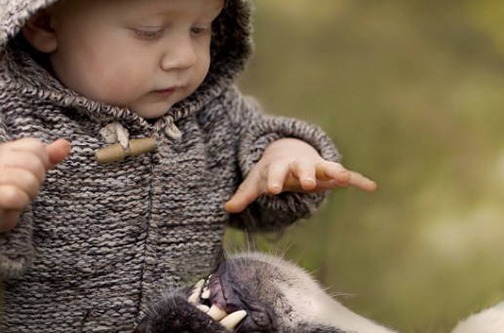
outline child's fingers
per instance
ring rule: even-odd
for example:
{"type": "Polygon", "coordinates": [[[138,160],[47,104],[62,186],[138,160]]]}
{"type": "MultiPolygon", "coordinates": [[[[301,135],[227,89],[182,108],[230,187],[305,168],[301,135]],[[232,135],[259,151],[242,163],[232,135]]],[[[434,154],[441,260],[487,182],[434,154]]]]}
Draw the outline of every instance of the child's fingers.
{"type": "Polygon", "coordinates": [[[28,195],[30,199],[34,199],[38,193],[41,184],[41,180],[35,174],[28,170],[19,168],[14,168],[4,167],[0,169],[0,186],[12,186],[24,192],[28,195]]]}
{"type": "Polygon", "coordinates": [[[348,186],[351,177],[350,172],[338,163],[326,161],[322,161],[315,164],[315,166],[311,163],[296,162],[293,166],[284,186],[285,190],[297,192],[317,192],[339,187],[344,187],[348,186]]]}
{"type": "Polygon", "coordinates": [[[30,198],[29,194],[17,187],[12,185],[0,185],[0,210],[21,210],[29,204],[30,198]]]}
{"type": "Polygon", "coordinates": [[[352,171],[350,171],[351,176],[349,181],[348,184],[352,186],[356,187],[362,190],[370,192],[375,191],[377,188],[377,183],[373,181],[359,173],[352,171]]]}
{"type": "Polygon", "coordinates": [[[351,176],[350,172],[339,163],[327,161],[323,161],[316,164],[316,174],[317,180],[333,180],[337,182],[339,186],[348,186],[351,176]]]}
{"type": "Polygon", "coordinates": [[[45,145],[40,140],[31,138],[24,138],[0,145],[0,168],[18,168],[28,170],[38,177],[41,183],[44,181],[46,172],[49,165],[49,158],[45,149],[45,145]]]}
{"type": "Polygon", "coordinates": [[[281,193],[285,186],[284,184],[289,173],[289,164],[274,164],[269,167],[268,172],[267,183],[265,191],[268,194],[275,195],[281,193]]]}
{"type": "Polygon", "coordinates": [[[311,191],[317,187],[317,181],[316,168],[311,161],[298,160],[291,164],[291,169],[290,169],[293,174],[297,179],[298,185],[297,187],[304,191],[311,191]]]}
{"type": "Polygon", "coordinates": [[[335,181],[340,186],[353,186],[365,191],[372,191],[376,190],[377,186],[376,182],[373,181],[359,173],[354,171],[348,170],[338,163],[325,161],[318,163],[316,168],[317,172],[317,180],[327,180],[331,179],[335,181]]]}
{"type": "Polygon", "coordinates": [[[27,137],[29,138],[23,138],[8,142],[3,145],[3,147],[10,149],[17,150],[40,150],[42,149],[44,145],[39,139],[31,138],[27,137]]]}
{"type": "Polygon", "coordinates": [[[0,233],[12,229],[16,224],[22,211],[38,194],[40,186],[45,179],[46,172],[56,164],[60,162],[69,154],[70,148],[70,144],[65,140],[60,139],[48,145],[43,144],[40,140],[31,138],[25,138],[0,144],[0,233]]]}
{"type": "Polygon", "coordinates": [[[13,154],[22,152],[29,153],[35,155],[43,163],[44,167],[48,167],[50,163],[49,158],[45,150],[45,146],[40,140],[32,138],[21,138],[23,139],[16,140],[0,146],[0,155],[9,154],[13,154]]]}
{"type": "Polygon", "coordinates": [[[225,203],[224,209],[229,213],[238,213],[244,210],[247,206],[258,198],[262,193],[259,183],[260,179],[258,174],[255,172],[251,172],[242,183],[229,201],[225,203]]]}
{"type": "Polygon", "coordinates": [[[63,139],[59,139],[47,145],[45,148],[48,154],[49,162],[49,168],[52,168],[59,163],[65,159],[69,154],[71,149],[71,145],[67,140],[63,139]]]}
{"type": "MultiPolygon", "coordinates": [[[[32,138],[23,138],[4,145],[0,145],[0,152],[3,156],[6,154],[18,154],[23,152],[33,154],[41,161],[46,171],[52,168],[66,158],[70,152],[71,147],[69,142],[64,139],[59,139],[49,144],[43,144],[40,140],[32,138]]],[[[16,156],[16,160],[21,159],[21,156],[16,156]]],[[[20,161],[20,168],[24,164],[20,161]]]]}
{"type": "MultiPolygon", "coordinates": [[[[39,154],[32,151],[22,150],[13,150],[1,155],[2,160],[0,163],[0,169],[2,173],[7,173],[2,169],[15,169],[22,169],[30,172],[35,175],[38,179],[40,184],[44,181],[47,167],[43,158],[39,154]]],[[[44,159],[47,161],[49,159],[44,159]]]]}

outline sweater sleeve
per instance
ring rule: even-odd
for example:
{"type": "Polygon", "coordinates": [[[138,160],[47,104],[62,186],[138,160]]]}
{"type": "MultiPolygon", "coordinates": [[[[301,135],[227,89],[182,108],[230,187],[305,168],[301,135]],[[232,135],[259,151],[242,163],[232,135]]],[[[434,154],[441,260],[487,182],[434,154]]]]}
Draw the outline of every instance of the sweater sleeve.
{"type": "MultiPolygon", "coordinates": [[[[0,233],[0,281],[18,277],[23,274],[30,265],[33,260],[35,253],[32,240],[32,216],[31,209],[29,206],[22,214],[19,222],[14,229],[8,232],[0,233]]],[[[0,144],[10,141],[11,137],[8,133],[8,128],[4,121],[4,115],[0,106],[0,144]]]]}
{"type": "MultiPolygon", "coordinates": [[[[259,104],[254,99],[243,97],[237,92],[235,97],[239,99],[238,107],[231,111],[231,117],[236,129],[239,140],[238,149],[238,162],[241,173],[241,179],[245,178],[253,167],[260,159],[267,146],[274,141],[283,138],[295,138],[305,141],[314,147],[324,159],[336,162],[340,160],[340,155],[330,138],[318,127],[300,120],[268,115],[262,112],[259,104]]],[[[271,231],[283,228],[302,218],[306,218],[313,214],[327,195],[327,192],[321,193],[304,193],[284,192],[275,196],[261,196],[242,213],[232,215],[230,221],[231,226],[254,231],[271,231]]]]}

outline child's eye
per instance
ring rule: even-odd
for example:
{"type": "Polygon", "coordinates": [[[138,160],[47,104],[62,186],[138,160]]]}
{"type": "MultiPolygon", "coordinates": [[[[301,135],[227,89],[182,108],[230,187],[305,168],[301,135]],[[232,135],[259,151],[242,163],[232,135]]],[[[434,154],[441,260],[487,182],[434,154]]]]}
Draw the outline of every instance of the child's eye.
{"type": "Polygon", "coordinates": [[[158,28],[132,28],[132,30],[138,38],[148,40],[153,40],[157,39],[161,37],[163,33],[163,30],[158,28]]]}
{"type": "Polygon", "coordinates": [[[193,26],[195,27],[191,27],[191,33],[193,36],[197,36],[204,35],[210,32],[211,32],[211,26],[193,26]]]}

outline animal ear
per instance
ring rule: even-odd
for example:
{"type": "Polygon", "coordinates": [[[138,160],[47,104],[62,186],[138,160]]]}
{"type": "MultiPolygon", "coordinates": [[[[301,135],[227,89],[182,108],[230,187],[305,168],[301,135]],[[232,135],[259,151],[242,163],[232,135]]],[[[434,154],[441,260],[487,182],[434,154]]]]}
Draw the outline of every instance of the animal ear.
{"type": "Polygon", "coordinates": [[[51,53],[55,51],[57,47],[57,38],[56,33],[52,26],[52,18],[48,11],[41,10],[30,17],[22,29],[22,33],[26,40],[37,50],[43,53],[51,53]]]}

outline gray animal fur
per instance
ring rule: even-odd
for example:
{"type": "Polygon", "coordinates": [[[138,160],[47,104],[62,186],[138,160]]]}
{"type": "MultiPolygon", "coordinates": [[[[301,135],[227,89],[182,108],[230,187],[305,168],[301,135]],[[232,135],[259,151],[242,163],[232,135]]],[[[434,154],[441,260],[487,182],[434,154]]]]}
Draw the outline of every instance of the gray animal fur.
{"type": "MultiPolygon", "coordinates": [[[[210,303],[215,304],[229,313],[239,310],[245,310],[248,315],[235,329],[235,333],[390,333],[394,332],[351,311],[329,296],[309,274],[298,266],[279,257],[256,253],[245,253],[232,256],[222,263],[209,279],[209,287],[211,292],[210,303]]],[[[158,302],[154,303],[135,333],[183,333],[224,333],[228,331],[187,301],[188,291],[166,292],[158,302]]]]}

